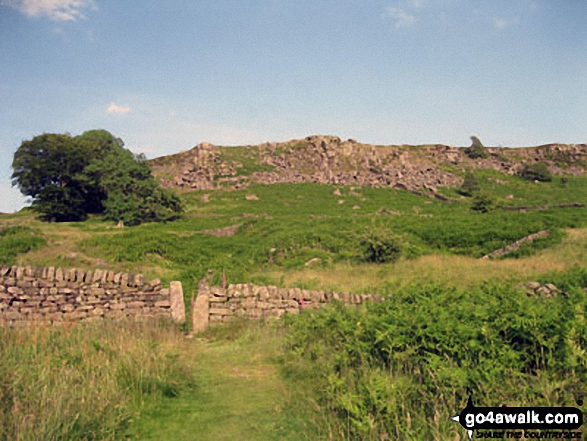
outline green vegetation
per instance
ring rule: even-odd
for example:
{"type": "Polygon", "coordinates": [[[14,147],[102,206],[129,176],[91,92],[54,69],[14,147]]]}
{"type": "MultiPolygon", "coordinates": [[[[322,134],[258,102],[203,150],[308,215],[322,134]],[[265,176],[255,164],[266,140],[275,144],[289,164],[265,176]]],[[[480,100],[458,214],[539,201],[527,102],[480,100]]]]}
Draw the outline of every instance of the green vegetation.
{"type": "Polygon", "coordinates": [[[18,254],[25,253],[39,248],[46,244],[46,240],[27,227],[15,226],[0,229],[0,266],[12,266],[16,261],[16,257],[18,254]]]}
{"type": "Polygon", "coordinates": [[[549,170],[547,165],[539,162],[540,163],[526,164],[516,173],[522,178],[531,181],[548,182],[552,181],[552,176],[549,170]]]}
{"type": "Polygon", "coordinates": [[[464,153],[472,159],[479,159],[488,158],[489,154],[486,149],[481,142],[476,136],[471,136],[472,145],[464,150],[464,153]]]}
{"type": "Polygon", "coordinates": [[[107,219],[121,220],[130,225],[151,221],[165,221],[177,218],[181,210],[180,200],[175,194],[161,188],[152,176],[143,156],[136,156],[124,148],[122,140],[103,130],[93,130],[73,138],[68,135],[44,134],[23,142],[15,153],[13,163],[13,184],[18,186],[23,194],[33,198],[32,209],[39,213],[42,220],[59,222],[84,220],[88,214],[104,213],[107,219]]]}
{"type": "Polygon", "coordinates": [[[223,163],[227,163],[234,162],[239,164],[236,169],[236,176],[247,176],[255,172],[271,171],[275,168],[269,165],[260,163],[261,160],[258,148],[254,147],[241,147],[221,147],[221,152],[220,157],[223,163]]]}
{"type": "Polygon", "coordinates": [[[208,330],[200,339],[190,341],[191,352],[196,355],[191,359],[196,385],[193,393],[184,393],[176,397],[168,397],[141,413],[125,434],[128,438],[144,440],[221,441],[242,440],[275,441],[324,439],[320,434],[321,415],[307,401],[312,395],[312,384],[305,379],[283,371],[283,340],[286,332],[280,322],[270,324],[238,321],[208,330]]]}
{"type": "MultiPolygon", "coordinates": [[[[538,183],[490,170],[478,170],[474,175],[483,191],[472,191],[474,198],[445,202],[399,190],[302,184],[254,185],[238,191],[185,192],[180,197],[186,213],[173,223],[148,223],[118,230],[102,216],[90,216],[85,222],[41,223],[28,211],[0,217],[0,264],[94,268],[98,264],[114,271],[139,272],[164,281],[181,280],[188,298],[205,275],[218,284],[224,269],[229,283],[253,283],[385,295],[386,301],[358,308],[335,306],[319,311],[308,310],[277,324],[235,324],[217,327],[191,340],[167,325],[92,324],[62,329],[4,329],[0,345],[0,438],[31,439],[292,439],[397,439],[401,440],[466,439],[463,429],[448,418],[464,407],[470,390],[477,405],[571,405],[587,398],[587,321],[587,207],[559,208],[557,204],[587,201],[587,178],[571,176],[538,183]],[[496,261],[477,258],[530,234],[549,228],[552,234],[496,261]],[[554,284],[567,293],[553,298],[529,297],[515,286],[531,280],[554,284]],[[541,209],[507,210],[507,205],[537,206],[541,209]],[[320,265],[306,266],[315,257],[322,259],[320,265]],[[479,210],[470,209],[478,197],[479,210]]],[[[458,189],[439,189],[446,195],[458,196],[458,189]]],[[[119,179],[105,174],[99,180],[119,179]]]]}
{"type": "Polygon", "coordinates": [[[480,192],[475,193],[471,201],[471,208],[473,211],[477,211],[481,213],[487,213],[497,208],[497,201],[495,197],[491,194],[483,191],[478,191],[480,192]]]}
{"type": "Polygon", "coordinates": [[[362,248],[364,262],[380,263],[393,262],[399,259],[402,252],[402,245],[400,239],[384,229],[368,231],[362,238],[360,244],[362,248]]]}
{"type": "Polygon", "coordinates": [[[191,363],[192,354],[185,344],[183,335],[173,326],[165,322],[156,323],[104,322],[63,328],[35,327],[17,329],[6,327],[0,329],[0,439],[29,441],[38,440],[102,440],[118,438],[145,405],[160,400],[164,397],[174,397],[188,391],[193,394],[194,378],[191,363]]]}
{"type": "Polygon", "coordinates": [[[577,406],[587,394],[587,365],[585,355],[587,348],[586,295],[582,288],[587,282],[587,271],[582,269],[560,277],[557,282],[568,294],[568,298],[539,299],[503,285],[492,283],[473,290],[461,290],[434,285],[417,285],[394,292],[382,303],[356,308],[337,306],[289,319],[288,351],[291,362],[305,373],[317,390],[319,404],[331,417],[327,425],[334,439],[393,439],[406,440],[461,439],[463,429],[449,419],[466,405],[469,390],[478,406],[577,406]]]}
{"type": "Polygon", "coordinates": [[[480,185],[475,175],[471,170],[467,170],[463,183],[458,191],[461,194],[465,196],[471,196],[480,190],[480,185]]]}

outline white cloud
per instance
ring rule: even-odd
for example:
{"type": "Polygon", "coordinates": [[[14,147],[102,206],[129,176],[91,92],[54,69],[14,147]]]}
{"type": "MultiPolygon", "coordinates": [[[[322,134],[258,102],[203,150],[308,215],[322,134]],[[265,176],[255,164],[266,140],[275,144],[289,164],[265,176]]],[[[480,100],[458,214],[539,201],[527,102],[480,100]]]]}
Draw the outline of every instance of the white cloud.
{"type": "Polygon", "coordinates": [[[493,25],[495,29],[502,30],[508,27],[515,25],[519,23],[519,19],[515,17],[513,18],[512,18],[497,17],[493,19],[493,25]]]}
{"type": "Polygon", "coordinates": [[[382,15],[383,19],[392,19],[396,28],[398,29],[411,27],[416,21],[416,17],[405,9],[397,7],[387,7],[382,15]]]}
{"type": "Polygon", "coordinates": [[[125,114],[130,112],[130,107],[119,106],[117,105],[113,102],[112,101],[107,109],[107,113],[110,114],[125,114]]]}
{"type": "Polygon", "coordinates": [[[97,10],[96,6],[93,0],[10,0],[9,4],[29,17],[35,18],[37,17],[46,16],[55,21],[75,21],[86,18],[84,11],[89,10],[97,10]]]}

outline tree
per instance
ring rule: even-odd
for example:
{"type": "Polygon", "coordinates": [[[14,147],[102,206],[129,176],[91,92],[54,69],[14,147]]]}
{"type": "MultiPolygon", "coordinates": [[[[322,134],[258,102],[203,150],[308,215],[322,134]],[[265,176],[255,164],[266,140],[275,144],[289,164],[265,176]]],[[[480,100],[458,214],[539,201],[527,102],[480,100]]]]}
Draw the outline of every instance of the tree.
{"type": "Polygon", "coordinates": [[[472,159],[488,158],[489,154],[486,149],[481,142],[476,136],[471,136],[472,145],[464,150],[465,154],[472,159]]]}
{"type": "Polygon", "coordinates": [[[134,155],[128,150],[119,148],[113,150],[102,158],[98,158],[92,161],[85,171],[86,175],[92,180],[98,182],[101,190],[108,196],[104,202],[104,213],[106,218],[115,221],[121,220],[127,225],[136,225],[144,222],[155,221],[164,221],[176,219],[182,211],[181,203],[177,195],[168,190],[161,188],[152,175],[150,169],[142,155],[134,155]]]}
{"type": "Polygon", "coordinates": [[[478,181],[475,175],[469,170],[467,170],[463,183],[459,190],[459,193],[465,196],[472,196],[476,192],[480,190],[480,186],[478,181]]]}
{"type": "Polygon", "coordinates": [[[131,226],[150,221],[163,221],[177,218],[182,210],[179,198],[168,190],[162,189],[153,177],[144,157],[124,149],[122,140],[103,130],[92,130],[74,138],[67,135],[45,134],[23,142],[15,154],[13,162],[13,185],[18,185],[22,193],[33,198],[32,208],[38,212],[42,220],[67,221],[82,220],[92,213],[103,213],[107,219],[121,220],[131,226]]]}
{"type": "Polygon", "coordinates": [[[15,153],[12,166],[14,171],[12,176],[13,184],[18,186],[23,194],[33,199],[32,208],[40,213],[42,220],[67,221],[74,221],[81,220],[89,213],[99,212],[100,208],[96,203],[96,195],[93,188],[89,187],[80,175],[91,159],[93,150],[92,144],[82,140],[76,140],[67,135],[51,134],[44,134],[34,138],[30,141],[24,141],[15,153]]]}

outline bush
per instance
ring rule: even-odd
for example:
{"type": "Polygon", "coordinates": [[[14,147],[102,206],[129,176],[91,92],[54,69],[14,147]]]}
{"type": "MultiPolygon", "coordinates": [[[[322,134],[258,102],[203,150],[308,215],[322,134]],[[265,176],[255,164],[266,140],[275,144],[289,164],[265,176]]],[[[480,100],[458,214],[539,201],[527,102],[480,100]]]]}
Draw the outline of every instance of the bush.
{"type": "Polygon", "coordinates": [[[521,178],[532,181],[548,182],[552,181],[552,175],[547,165],[543,163],[538,162],[533,164],[525,164],[517,173],[521,178]]]}
{"type": "Polygon", "coordinates": [[[490,156],[486,149],[478,138],[474,136],[471,136],[472,145],[466,149],[464,151],[466,155],[473,159],[486,158],[490,156]]]}
{"type": "Polygon", "coordinates": [[[469,170],[466,173],[463,183],[459,190],[458,189],[459,193],[465,196],[472,196],[476,192],[480,190],[480,186],[478,181],[474,174],[469,170]]]}
{"type": "Polygon", "coordinates": [[[383,263],[394,262],[401,256],[402,250],[402,243],[400,239],[389,231],[385,229],[377,229],[370,231],[362,237],[360,243],[362,254],[362,259],[367,262],[378,263],[383,263]]]}
{"type": "Polygon", "coordinates": [[[477,211],[482,213],[486,213],[493,210],[497,207],[497,201],[495,197],[491,194],[486,192],[477,192],[474,196],[471,202],[471,208],[473,211],[477,211]]]}

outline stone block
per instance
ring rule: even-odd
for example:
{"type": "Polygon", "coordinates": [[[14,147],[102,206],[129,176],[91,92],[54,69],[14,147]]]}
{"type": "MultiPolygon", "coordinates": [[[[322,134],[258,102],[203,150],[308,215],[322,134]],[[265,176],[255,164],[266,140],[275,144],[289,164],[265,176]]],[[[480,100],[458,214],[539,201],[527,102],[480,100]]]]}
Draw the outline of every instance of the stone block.
{"type": "Polygon", "coordinates": [[[125,287],[129,286],[129,274],[127,273],[123,273],[120,278],[120,285],[124,287],[125,287]]]}
{"type": "Polygon", "coordinates": [[[126,305],[123,303],[110,303],[109,308],[112,310],[122,310],[126,308],[126,305]]]}
{"type": "Polygon", "coordinates": [[[228,308],[216,308],[212,307],[209,311],[210,315],[231,315],[231,310],[228,308]]]}
{"type": "Polygon", "coordinates": [[[8,293],[13,295],[16,296],[24,295],[24,291],[19,287],[13,286],[9,287],[8,287],[7,291],[8,293]]]}
{"type": "Polygon", "coordinates": [[[134,309],[141,308],[146,306],[146,303],[142,301],[133,301],[126,304],[127,309],[134,309]]]}
{"type": "Polygon", "coordinates": [[[89,294],[95,296],[104,296],[105,294],[105,290],[102,288],[91,287],[89,291],[89,294]]]}
{"type": "Polygon", "coordinates": [[[135,284],[138,286],[143,286],[146,284],[146,280],[144,275],[142,274],[138,274],[136,275],[135,276],[135,284]]]}
{"type": "Polygon", "coordinates": [[[161,284],[161,280],[159,279],[155,279],[150,282],[149,283],[150,286],[155,287],[160,286],[161,284]]]}
{"type": "Polygon", "coordinates": [[[209,294],[205,290],[199,291],[192,309],[192,316],[193,332],[200,332],[204,331],[208,328],[209,324],[209,313],[210,309],[209,300],[209,294]]]}
{"type": "Polygon", "coordinates": [[[61,311],[66,312],[71,312],[75,310],[75,307],[73,305],[69,304],[65,304],[61,306],[61,311]]]}
{"type": "Polygon", "coordinates": [[[55,281],[59,282],[63,282],[64,280],[64,272],[62,268],[57,268],[55,272],[55,281]]]}
{"type": "Polygon", "coordinates": [[[15,278],[18,280],[20,280],[24,278],[26,269],[23,267],[16,267],[15,278]]]}
{"type": "Polygon", "coordinates": [[[170,299],[171,315],[174,322],[179,323],[185,323],[185,308],[183,291],[182,287],[181,282],[177,281],[172,281],[170,284],[170,299]]]}
{"type": "Polygon", "coordinates": [[[157,308],[165,308],[167,309],[171,307],[170,301],[168,300],[162,300],[154,302],[154,306],[157,308]]]}
{"type": "Polygon", "coordinates": [[[101,280],[103,274],[103,270],[97,269],[94,272],[92,280],[92,283],[99,283],[101,280]]]}

